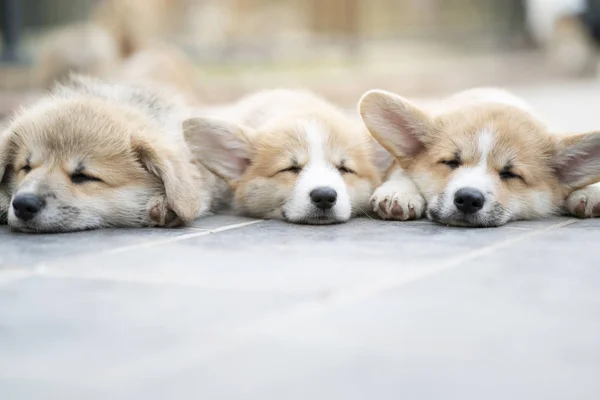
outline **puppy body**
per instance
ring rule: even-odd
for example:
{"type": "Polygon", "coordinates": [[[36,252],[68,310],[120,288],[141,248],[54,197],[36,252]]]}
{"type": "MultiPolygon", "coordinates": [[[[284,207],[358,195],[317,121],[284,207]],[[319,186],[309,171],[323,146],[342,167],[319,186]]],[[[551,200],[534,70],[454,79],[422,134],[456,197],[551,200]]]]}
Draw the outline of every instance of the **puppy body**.
{"type": "Polygon", "coordinates": [[[182,124],[190,114],[190,110],[183,104],[162,93],[130,86],[106,84],[89,78],[74,77],[69,84],[56,87],[51,95],[17,115],[2,135],[0,143],[0,174],[2,178],[2,195],[0,208],[6,212],[9,225],[17,230],[43,232],[58,232],[107,227],[171,226],[191,221],[208,210],[225,192],[219,189],[219,180],[193,159],[183,139],[182,124]]]}
{"type": "Polygon", "coordinates": [[[359,107],[365,123],[375,138],[397,158],[398,166],[385,184],[374,193],[373,202],[374,209],[388,218],[395,218],[390,210],[398,201],[402,207],[409,200],[417,210],[426,209],[427,218],[445,224],[467,226],[498,226],[512,220],[537,218],[561,212],[566,204],[570,212],[581,215],[592,214],[594,204],[587,204],[591,188],[577,191],[600,180],[600,134],[558,135],[551,133],[543,122],[525,102],[506,91],[486,88],[465,91],[428,107],[419,107],[402,97],[382,91],[372,91],[364,95],[359,107]],[[575,211],[585,196],[584,213],[575,211]],[[386,198],[393,205],[382,204],[386,198]]]}
{"type": "Polygon", "coordinates": [[[322,224],[342,222],[367,211],[370,194],[380,184],[381,174],[375,152],[378,147],[361,124],[324,100],[308,92],[289,90],[269,90],[251,95],[232,105],[204,111],[212,118],[199,118],[186,128],[186,138],[193,151],[202,152],[200,158],[216,173],[228,180],[234,191],[235,205],[239,212],[256,217],[281,219],[296,223],[322,224]]]}

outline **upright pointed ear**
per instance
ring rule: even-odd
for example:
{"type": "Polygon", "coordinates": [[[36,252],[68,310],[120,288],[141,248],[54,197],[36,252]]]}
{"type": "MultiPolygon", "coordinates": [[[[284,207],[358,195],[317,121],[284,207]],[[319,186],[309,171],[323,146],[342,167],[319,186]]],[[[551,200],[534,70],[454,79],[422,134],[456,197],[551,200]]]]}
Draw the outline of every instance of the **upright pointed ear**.
{"type": "Polygon", "coordinates": [[[373,90],[364,94],[359,103],[359,111],[366,126],[372,135],[383,147],[400,160],[411,159],[424,149],[424,142],[434,126],[431,118],[409,101],[397,95],[385,91],[373,90]]]}
{"type": "Polygon", "coordinates": [[[162,180],[165,189],[166,201],[169,207],[183,223],[189,223],[198,217],[204,207],[200,186],[201,182],[199,172],[191,161],[191,157],[187,149],[179,149],[164,141],[159,138],[149,138],[144,135],[131,137],[131,147],[147,170],[162,180]]]}
{"type": "Polygon", "coordinates": [[[600,181],[600,132],[593,132],[568,136],[561,138],[558,143],[554,158],[554,163],[560,182],[571,189],[575,190],[596,182],[600,181]]]}
{"type": "Polygon", "coordinates": [[[212,118],[198,117],[186,120],[183,124],[184,137],[194,156],[208,169],[229,183],[236,181],[241,177],[250,163],[251,155],[251,147],[248,137],[251,133],[249,128],[245,128],[229,122],[212,118]]]}

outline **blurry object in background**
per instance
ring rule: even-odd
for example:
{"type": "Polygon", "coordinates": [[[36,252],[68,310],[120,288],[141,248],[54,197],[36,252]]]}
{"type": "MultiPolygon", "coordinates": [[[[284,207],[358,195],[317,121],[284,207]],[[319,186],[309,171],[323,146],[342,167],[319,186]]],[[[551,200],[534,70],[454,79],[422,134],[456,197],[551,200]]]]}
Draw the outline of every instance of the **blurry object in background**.
{"type": "Polygon", "coordinates": [[[102,76],[108,73],[117,65],[121,58],[118,46],[113,35],[102,27],[91,23],[81,23],[67,26],[52,32],[42,41],[38,55],[38,83],[43,87],[51,87],[56,80],[64,80],[71,72],[88,74],[96,76],[102,76]]]}
{"type": "Polygon", "coordinates": [[[581,16],[581,20],[587,28],[590,35],[592,39],[596,44],[600,44],[600,0],[586,0],[586,8],[581,16]]]}
{"type": "Polygon", "coordinates": [[[552,66],[557,69],[559,73],[574,77],[583,76],[589,76],[595,74],[598,57],[596,45],[592,39],[587,28],[578,13],[558,16],[554,24],[554,28],[550,42],[548,45],[548,53],[552,66]]]}
{"type": "Polygon", "coordinates": [[[552,67],[561,74],[573,77],[591,76],[597,74],[598,56],[598,41],[600,26],[600,2],[596,0],[527,0],[528,23],[530,31],[537,42],[546,52],[552,67]]]}
{"type": "Polygon", "coordinates": [[[569,15],[574,15],[582,12],[585,8],[585,0],[525,0],[527,25],[534,40],[539,44],[545,46],[552,40],[555,23],[560,16],[569,15]]]}
{"type": "Polygon", "coordinates": [[[38,73],[39,83],[46,87],[50,86],[57,80],[62,80],[71,72],[102,76],[110,73],[120,62],[136,52],[151,47],[167,38],[176,18],[181,0],[101,0],[92,11],[90,16],[86,22],[76,23],[62,27],[50,33],[42,42],[38,55],[38,73]]]}
{"type": "MultiPolygon", "coordinates": [[[[383,86],[399,92],[419,94],[459,90],[465,86],[494,85],[547,79],[550,75],[549,63],[544,63],[543,54],[530,46],[525,29],[525,12],[527,0],[19,0],[23,6],[23,30],[22,53],[27,54],[51,54],[39,66],[47,85],[70,70],[97,75],[121,65],[133,54],[168,44],[185,52],[209,79],[203,79],[204,100],[230,101],[249,92],[267,87],[282,86],[306,87],[339,101],[350,102],[370,87],[383,86]],[[44,46],[51,51],[37,51],[45,35],[44,46]],[[60,27],[48,38],[48,28],[60,27]],[[66,39],[69,30],[74,37],[66,39]]],[[[0,72],[0,87],[12,90],[32,89],[31,71],[20,68],[19,72],[3,68],[0,72]]],[[[556,0],[542,0],[543,5],[556,0]]]]}
{"type": "Polygon", "coordinates": [[[2,44],[3,42],[2,54],[0,60],[7,62],[14,62],[18,61],[18,48],[20,36],[21,22],[21,7],[20,0],[0,0],[0,14],[2,31],[2,44]]]}
{"type": "Polygon", "coordinates": [[[154,47],[134,53],[121,65],[111,77],[131,83],[165,86],[173,89],[184,97],[188,104],[197,105],[205,98],[202,92],[199,72],[184,52],[172,46],[163,45],[154,47]]]}
{"type": "Polygon", "coordinates": [[[92,13],[91,20],[110,32],[117,41],[122,57],[126,57],[144,48],[150,47],[156,43],[168,40],[177,28],[181,19],[183,0],[102,0],[92,13]]]}

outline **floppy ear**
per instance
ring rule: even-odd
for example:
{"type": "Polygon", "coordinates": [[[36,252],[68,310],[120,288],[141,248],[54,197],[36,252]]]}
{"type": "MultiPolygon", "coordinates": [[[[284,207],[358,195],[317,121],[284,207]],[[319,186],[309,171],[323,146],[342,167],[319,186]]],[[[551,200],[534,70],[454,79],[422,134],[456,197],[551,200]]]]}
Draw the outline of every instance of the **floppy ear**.
{"type": "Polygon", "coordinates": [[[377,90],[372,90],[363,95],[359,103],[359,112],[367,128],[375,139],[394,156],[400,159],[408,159],[412,158],[424,149],[424,141],[431,130],[433,125],[431,118],[409,101],[397,95],[388,92],[377,90]]]}
{"type": "Polygon", "coordinates": [[[13,136],[12,132],[9,130],[2,132],[0,129],[0,208],[0,224],[5,224],[12,197],[12,186],[11,177],[8,171],[11,167],[13,161],[13,157],[15,152],[13,136]]]}
{"type": "Polygon", "coordinates": [[[578,189],[593,183],[600,181],[600,132],[593,132],[564,137],[560,139],[554,157],[554,163],[558,177],[561,183],[573,190],[578,189]]]}
{"type": "Polygon", "coordinates": [[[15,142],[16,135],[14,134],[7,121],[0,121],[0,182],[6,178],[4,175],[9,167],[13,161],[14,156],[16,151],[15,148],[16,143],[15,142]]]}
{"type": "Polygon", "coordinates": [[[179,151],[158,139],[152,140],[142,136],[132,136],[131,141],[131,147],[147,170],[161,179],[164,185],[167,203],[170,208],[184,223],[192,221],[197,218],[203,207],[201,195],[199,173],[196,167],[190,162],[187,150],[179,151]]]}
{"type": "Polygon", "coordinates": [[[212,118],[197,117],[186,120],[183,124],[184,137],[194,156],[207,168],[229,183],[240,178],[250,164],[251,148],[247,135],[250,130],[229,122],[212,118]]]}

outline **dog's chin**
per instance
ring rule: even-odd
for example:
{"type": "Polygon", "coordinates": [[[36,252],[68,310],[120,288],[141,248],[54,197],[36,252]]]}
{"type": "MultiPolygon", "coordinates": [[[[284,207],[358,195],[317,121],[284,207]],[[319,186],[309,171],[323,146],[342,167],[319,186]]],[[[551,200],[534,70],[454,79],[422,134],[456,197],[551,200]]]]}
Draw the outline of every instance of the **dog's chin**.
{"type": "Polygon", "coordinates": [[[475,228],[489,228],[502,226],[507,222],[497,218],[490,218],[484,215],[480,215],[476,214],[468,215],[458,211],[445,215],[440,213],[434,209],[428,209],[426,214],[428,219],[439,224],[458,227],[475,228]]]}
{"type": "Polygon", "coordinates": [[[292,218],[286,215],[285,211],[282,211],[282,219],[287,222],[296,224],[309,225],[328,225],[344,223],[348,220],[346,219],[339,218],[336,214],[331,212],[313,211],[304,215],[297,217],[292,218]]]}
{"type": "Polygon", "coordinates": [[[9,226],[12,231],[24,233],[41,234],[50,234],[74,232],[96,229],[98,227],[83,227],[71,226],[68,224],[63,223],[59,224],[52,224],[35,222],[35,220],[31,222],[23,222],[19,220],[13,220],[9,219],[9,226]]]}

